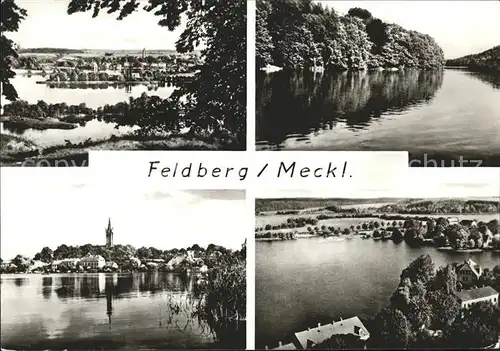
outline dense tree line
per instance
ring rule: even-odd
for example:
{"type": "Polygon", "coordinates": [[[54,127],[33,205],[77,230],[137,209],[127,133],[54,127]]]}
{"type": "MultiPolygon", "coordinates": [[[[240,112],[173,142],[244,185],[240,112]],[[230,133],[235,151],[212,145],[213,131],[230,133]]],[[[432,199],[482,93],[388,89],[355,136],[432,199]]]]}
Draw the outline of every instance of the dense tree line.
{"type": "MultiPolygon", "coordinates": [[[[454,293],[457,289],[457,283],[456,264],[450,264],[435,270],[434,263],[429,255],[422,255],[414,261],[402,272],[399,285],[390,300],[390,305],[382,310],[369,322],[371,335],[369,342],[369,347],[380,348],[477,348],[489,346],[497,342],[500,331],[500,311],[498,303],[482,302],[474,305],[469,309],[462,311],[460,302],[454,293]],[[442,330],[440,334],[433,334],[434,330],[442,330]]],[[[493,278],[486,283],[496,282],[495,289],[499,289],[500,275],[500,266],[496,266],[489,274],[493,278]]]]}
{"type": "Polygon", "coordinates": [[[63,54],[82,54],[86,52],[83,50],[74,49],[62,48],[20,48],[22,49],[18,49],[19,53],[42,53],[63,54]]]}
{"type": "Polygon", "coordinates": [[[284,68],[297,69],[318,65],[330,69],[342,70],[387,67],[414,67],[424,69],[442,68],[444,61],[443,51],[429,35],[407,30],[395,24],[386,23],[372,15],[369,11],[354,7],[344,16],[340,15],[332,8],[323,6],[310,0],[258,0],[257,5],[256,32],[256,61],[258,68],[271,64],[284,68]]]}
{"type": "Polygon", "coordinates": [[[446,66],[463,66],[467,67],[472,70],[478,71],[495,72],[500,72],[500,45],[492,48],[483,52],[476,54],[469,55],[455,59],[451,59],[446,61],[446,66]]]}

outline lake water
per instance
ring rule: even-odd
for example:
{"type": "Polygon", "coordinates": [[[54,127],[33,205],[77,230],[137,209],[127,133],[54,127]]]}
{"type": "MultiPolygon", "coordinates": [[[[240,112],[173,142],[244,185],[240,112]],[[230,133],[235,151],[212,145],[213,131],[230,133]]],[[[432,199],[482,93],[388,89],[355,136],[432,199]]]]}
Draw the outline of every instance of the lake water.
{"type": "Polygon", "coordinates": [[[194,310],[192,303],[193,280],[179,275],[166,273],[101,274],[63,274],[43,275],[33,274],[1,276],[1,347],[9,349],[41,349],[86,348],[109,349],[126,348],[135,349],[139,347],[156,348],[183,348],[212,347],[214,339],[207,324],[190,315],[194,310]]]}
{"type": "Polygon", "coordinates": [[[483,266],[491,268],[500,264],[500,253],[487,252],[481,253],[459,253],[441,252],[431,247],[412,248],[403,242],[396,244],[391,241],[378,241],[357,239],[340,241],[329,241],[319,238],[312,238],[289,241],[269,242],[256,242],[256,348],[263,348],[266,344],[271,348],[277,346],[279,341],[288,342],[294,333],[314,326],[320,322],[324,324],[358,315],[361,318],[371,317],[388,304],[390,297],[398,285],[401,272],[413,260],[422,254],[429,253],[437,266],[441,266],[453,261],[459,262],[471,258],[483,266]]]}
{"type": "MultiPolygon", "coordinates": [[[[25,100],[29,103],[34,104],[41,100],[51,104],[64,102],[69,105],[78,105],[83,102],[90,108],[97,108],[107,104],[111,105],[128,100],[131,97],[138,97],[143,93],[150,95],[155,95],[165,98],[169,97],[176,88],[171,86],[147,86],[142,84],[122,86],[110,86],[105,84],[88,86],[72,85],[68,83],[51,85],[41,84],[36,84],[36,81],[45,80],[40,76],[26,76],[22,71],[18,71],[16,76],[11,80],[17,91],[20,99],[25,100]]],[[[116,123],[107,123],[103,121],[93,120],[72,130],[51,129],[47,130],[8,128],[0,122],[0,132],[13,135],[24,137],[40,146],[45,147],[65,144],[65,139],[77,144],[90,138],[95,141],[109,139],[112,135],[121,136],[131,133],[138,128],[123,126],[116,128],[116,123]]]]}
{"type": "Polygon", "coordinates": [[[426,71],[408,70],[397,72],[355,72],[316,74],[309,72],[292,73],[280,72],[269,74],[259,73],[257,77],[256,138],[258,150],[297,150],[410,151],[410,159],[422,159],[424,154],[443,161],[447,167],[452,159],[483,160],[483,164],[500,165],[500,76],[491,76],[454,69],[447,69],[440,71],[426,71]]]}

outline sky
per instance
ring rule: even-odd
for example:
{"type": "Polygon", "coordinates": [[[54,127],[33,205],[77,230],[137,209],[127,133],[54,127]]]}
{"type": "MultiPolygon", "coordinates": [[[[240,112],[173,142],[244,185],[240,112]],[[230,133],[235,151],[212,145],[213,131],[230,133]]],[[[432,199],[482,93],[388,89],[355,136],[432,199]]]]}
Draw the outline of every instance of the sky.
{"type": "Polygon", "coordinates": [[[2,171],[1,222],[1,239],[0,252],[3,259],[11,259],[18,254],[32,256],[46,246],[53,250],[61,244],[74,245],[92,244],[97,245],[105,245],[105,230],[110,216],[114,234],[114,244],[129,244],[138,248],[143,246],[161,249],[186,248],[195,244],[206,247],[211,243],[233,249],[240,249],[247,234],[241,223],[249,223],[249,216],[254,212],[246,210],[245,192],[240,190],[204,190],[182,191],[139,186],[129,187],[67,181],[47,182],[39,178],[14,176],[5,176],[2,171]]]}
{"type": "Polygon", "coordinates": [[[108,15],[104,9],[97,18],[92,18],[92,11],[67,15],[67,6],[70,0],[16,0],[17,4],[28,11],[26,19],[20,23],[19,32],[7,33],[8,38],[13,40],[23,48],[48,47],[57,48],[115,50],[140,50],[144,48],[151,50],[174,50],[176,41],[184,29],[185,22],[172,33],[165,27],[159,27],[158,22],[159,18],[141,9],[131,14],[120,21],[116,20],[118,13],[108,15]]]}
{"type": "Polygon", "coordinates": [[[332,7],[341,14],[346,14],[349,9],[355,7],[364,8],[371,12],[373,16],[379,18],[385,22],[395,23],[405,28],[417,31],[432,36],[444,51],[445,58],[449,59],[471,54],[482,52],[500,44],[500,1],[473,0],[473,1],[342,1],[318,1],[327,6],[332,7]]]}

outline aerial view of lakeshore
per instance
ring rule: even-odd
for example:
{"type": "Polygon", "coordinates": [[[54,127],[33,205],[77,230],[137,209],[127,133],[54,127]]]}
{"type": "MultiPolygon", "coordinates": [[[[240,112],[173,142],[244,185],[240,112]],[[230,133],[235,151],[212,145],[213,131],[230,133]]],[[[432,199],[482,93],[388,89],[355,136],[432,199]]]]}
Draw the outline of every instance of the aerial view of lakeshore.
{"type": "Polygon", "coordinates": [[[246,138],[245,66],[246,5],[244,1],[235,1],[227,6],[214,2],[185,1],[169,8],[167,1],[148,1],[132,6],[126,0],[103,4],[90,1],[52,1],[48,3],[26,0],[2,1],[2,97],[0,121],[1,143],[0,163],[4,166],[88,166],[88,152],[94,150],[244,150],[246,138]]]}
{"type": "MultiPolygon", "coordinates": [[[[246,349],[246,237],[233,233],[235,221],[223,221],[207,209],[216,208],[222,216],[229,215],[237,221],[245,220],[245,191],[209,190],[131,193],[124,196],[107,192],[115,200],[106,200],[90,209],[88,200],[104,190],[87,184],[65,184],[49,189],[55,200],[71,202],[71,211],[56,219],[52,210],[23,211],[32,217],[32,222],[18,223],[19,205],[10,193],[2,198],[2,236],[0,277],[1,301],[1,350],[126,349],[246,349]],[[87,219],[81,224],[74,210],[86,206],[87,219]],[[35,229],[40,234],[38,238],[31,236],[35,229]],[[189,221],[195,215],[201,222],[189,221]]],[[[33,190],[36,195],[24,195],[24,199],[36,204],[43,200],[44,190],[33,190]]]]}
{"type": "Polygon", "coordinates": [[[496,101],[500,101],[500,32],[497,19],[500,15],[500,3],[469,1],[451,3],[444,1],[364,1],[258,0],[256,19],[256,150],[390,151],[409,151],[409,165],[413,167],[451,167],[500,166],[500,110],[496,101]]]}
{"type": "Polygon", "coordinates": [[[458,195],[426,198],[408,197],[350,198],[291,197],[289,192],[285,198],[256,198],[256,225],[255,229],[256,251],[256,348],[282,350],[305,349],[341,349],[470,348],[498,347],[500,334],[500,309],[498,300],[500,289],[500,200],[497,189],[491,196],[460,196],[460,185],[452,189],[458,195]]]}

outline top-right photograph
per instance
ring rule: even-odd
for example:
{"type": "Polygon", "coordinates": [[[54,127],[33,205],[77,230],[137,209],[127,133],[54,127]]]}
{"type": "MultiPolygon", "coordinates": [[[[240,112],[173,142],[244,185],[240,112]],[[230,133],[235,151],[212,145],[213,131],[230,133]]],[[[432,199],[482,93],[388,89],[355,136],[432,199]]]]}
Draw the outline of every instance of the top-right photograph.
{"type": "Polygon", "coordinates": [[[409,167],[500,167],[500,29],[500,1],[322,1],[300,0],[257,0],[256,27],[256,150],[364,151],[409,151],[409,167]]]}

